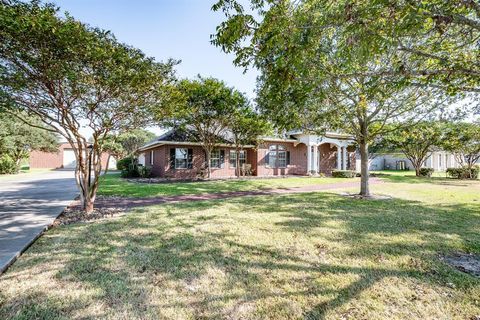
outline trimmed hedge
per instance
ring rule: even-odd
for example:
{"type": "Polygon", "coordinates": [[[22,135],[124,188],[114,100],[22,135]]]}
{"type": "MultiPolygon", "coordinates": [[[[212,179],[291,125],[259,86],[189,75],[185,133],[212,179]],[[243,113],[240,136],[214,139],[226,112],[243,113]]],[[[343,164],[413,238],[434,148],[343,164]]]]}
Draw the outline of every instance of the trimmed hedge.
{"type": "Polygon", "coordinates": [[[447,168],[446,173],[451,177],[457,179],[478,179],[480,171],[480,166],[474,166],[471,168],[466,167],[454,168],[447,168]]]}
{"type": "Polygon", "coordinates": [[[352,178],[356,177],[356,172],[351,170],[333,170],[332,173],[332,177],[339,178],[352,178]]]}
{"type": "Polygon", "coordinates": [[[432,168],[421,168],[419,172],[420,176],[427,177],[431,177],[431,176],[434,171],[434,169],[432,168]]]}

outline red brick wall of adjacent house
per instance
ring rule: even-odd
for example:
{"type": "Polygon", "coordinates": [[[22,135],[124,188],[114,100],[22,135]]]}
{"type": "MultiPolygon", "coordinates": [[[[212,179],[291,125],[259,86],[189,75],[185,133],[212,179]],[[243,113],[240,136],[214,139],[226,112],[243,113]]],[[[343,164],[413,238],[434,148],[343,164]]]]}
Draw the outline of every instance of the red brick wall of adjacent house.
{"type": "Polygon", "coordinates": [[[49,153],[40,151],[31,151],[29,161],[30,168],[61,168],[63,164],[63,149],[71,147],[68,143],[63,143],[58,146],[58,151],[53,153],[49,153]]]}
{"type": "MultiPolygon", "coordinates": [[[[152,168],[152,172],[153,176],[177,179],[194,179],[198,178],[206,158],[203,148],[199,146],[164,145],[159,147],[154,148],[145,152],[145,164],[152,168]],[[179,169],[171,168],[170,163],[170,148],[185,148],[192,149],[193,153],[193,164],[191,169],[179,169]],[[151,164],[150,159],[152,149],[154,153],[153,165],[151,164]]],[[[219,150],[224,150],[225,154],[223,168],[211,168],[211,178],[220,178],[235,177],[235,168],[230,166],[229,159],[229,152],[234,148],[220,147],[219,150]]],[[[254,150],[247,150],[247,163],[251,164],[253,170],[256,160],[254,150]]]]}
{"type": "MultiPolygon", "coordinates": [[[[70,143],[60,143],[57,152],[50,153],[39,151],[31,151],[29,159],[29,164],[30,168],[46,168],[57,169],[63,167],[63,149],[71,149],[70,143]]],[[[106,167],[108,159],[108,153],[103,153],[101,157],[102,169],[106,167]]]]}
{"type": "Polygon", "coordinates": [[[268,176],[291,175],[307,175],[307,147],[303,144],[299,144],[295,147],[293,142],[265,142],[258,147],[257,154],[258,163],[257,166],[257,176],[268,176]],[[290,152],[290,164],[285,168],[273,168],[269,167],[265,160],[266,156],[271,145],[280,145],[285,146],[286,150],[290,152]]]}

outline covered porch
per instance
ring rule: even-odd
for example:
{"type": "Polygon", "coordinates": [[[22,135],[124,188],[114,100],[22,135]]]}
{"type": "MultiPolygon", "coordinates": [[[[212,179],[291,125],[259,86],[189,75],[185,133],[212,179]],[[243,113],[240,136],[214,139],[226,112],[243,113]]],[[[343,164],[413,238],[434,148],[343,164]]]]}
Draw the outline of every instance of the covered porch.
{"type": "Polygon", "coordinates": [[[305,144],[307,147],[307,174],[311,175],[324,174],[331,174],[332,170],[355,170],[355,150],[354,141],[347,135],[328,133],[324,136],[310,135],[303,134],[298,136],[299,142],[305,144]]]}

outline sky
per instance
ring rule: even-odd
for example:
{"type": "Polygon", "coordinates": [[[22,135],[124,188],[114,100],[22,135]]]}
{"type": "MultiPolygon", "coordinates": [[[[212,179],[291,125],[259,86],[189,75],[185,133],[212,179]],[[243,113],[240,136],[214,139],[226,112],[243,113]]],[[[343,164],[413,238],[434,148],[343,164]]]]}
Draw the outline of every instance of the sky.
{"type": "Polygon", "coordinates": [[[246,94],[250,99],[254,98],[255,81],[257,74],[256,70],[251,70],[244,74],[243,68],[233,66],[233,55],[227,55],[218,48],[210,44],[210,35],[214,33],[216,26],[225,19],[222,13],[212,11],[211,6],[216,0],[49,0],[60,7],[62,12],[66,11],[78,20],[93,26],[112,31],[118,40],[140,49],[149,56],[155,57],[157,61],[173,58],[182,62],[176,67],[178,78],[192,78],[199,74],[203,76],[212,76],[224,81],[229,85],[246,94]]]}

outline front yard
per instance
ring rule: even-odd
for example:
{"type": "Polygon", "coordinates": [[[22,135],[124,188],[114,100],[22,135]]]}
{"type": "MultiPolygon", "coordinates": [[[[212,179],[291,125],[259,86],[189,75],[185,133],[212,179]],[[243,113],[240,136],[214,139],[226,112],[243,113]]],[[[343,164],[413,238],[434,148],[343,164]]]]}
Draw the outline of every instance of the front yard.
{"type": "Polygon", "coordinates": [[[210,193],[265,190],[275,188],[300,187],[322,184],[337,183],[341,181],[359,181],[359,177],[351,180],[347,180],[332,178],[306,177],[271,178],[261,179],[234,179],[203,181],[189,182],[144,183],[131,183],[121,178],[119,174],[109,174],[105,176],[102,176],[101,187],[98,194],[106,196],[147,197],[167,196],[188,195],[210,193]]]}
{"type": "MultiPolygon", "coordinates": [[[[121,319],[208,319],[212,318],[243,319],[475,319],[480,315],[480,279],[457,270],[445,264],[441,257],[457,252],[480,254],[480,181],[458,181],[447,179],[420,179],[396,174],[371,187],[374,191],[392,196],[393,200],[354,200],[332,192],[247,197],[163,205],[137,209],[124,216],[91,223],[82,223],[54,228],[41,237],[0,279],[0,319],[27,319],[98,318],[121,319]]],[[[223,181],[203,183],[150,185],[146,186],[126,185],[113,176],[107,176],[102,187],[102,193],[112,195],[133,192],[133,196],[146,196],[225,191],[246,190],[307,184],[319,179],[303,178],[245,181],[223,181]]]]}

